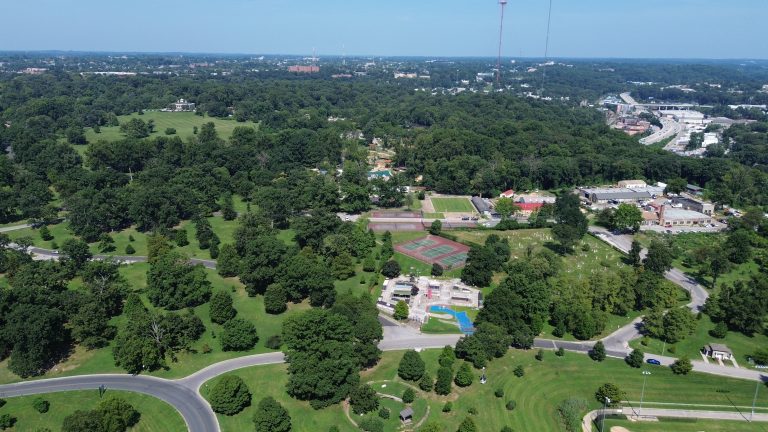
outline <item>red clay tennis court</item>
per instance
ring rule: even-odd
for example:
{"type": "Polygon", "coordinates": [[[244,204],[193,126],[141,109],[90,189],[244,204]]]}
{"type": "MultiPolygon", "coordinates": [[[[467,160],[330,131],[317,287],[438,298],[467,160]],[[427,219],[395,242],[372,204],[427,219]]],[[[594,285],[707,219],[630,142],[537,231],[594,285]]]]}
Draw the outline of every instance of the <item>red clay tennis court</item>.
{"type": "Polygon", "coordinates": [[[466,262],[469,247],[465,245],[437,236],[428,235],[422,238],[402,243],[395,245],[394,249],[398,252],[428,264],[432,264],[437,263],[446,268],[454,268],[463,266],[466,262]]]}

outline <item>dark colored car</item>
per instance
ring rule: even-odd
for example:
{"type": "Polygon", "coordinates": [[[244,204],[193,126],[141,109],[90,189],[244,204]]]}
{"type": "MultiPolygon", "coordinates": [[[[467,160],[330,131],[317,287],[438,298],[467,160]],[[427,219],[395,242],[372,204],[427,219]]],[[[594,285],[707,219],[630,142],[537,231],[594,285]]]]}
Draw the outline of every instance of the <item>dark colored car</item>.
{"type": "Polygon", "coordinates": [[[661,365],[661,363],[660,361],[656,359],[651,358],[646,361],[648,364],[657,365],[661,365]]]}

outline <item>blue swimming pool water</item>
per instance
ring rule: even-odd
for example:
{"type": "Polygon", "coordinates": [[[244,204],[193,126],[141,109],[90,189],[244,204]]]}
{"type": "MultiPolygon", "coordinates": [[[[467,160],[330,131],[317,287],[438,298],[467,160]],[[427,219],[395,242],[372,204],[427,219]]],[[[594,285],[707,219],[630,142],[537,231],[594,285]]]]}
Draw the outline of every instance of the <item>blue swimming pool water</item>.
{"type": "Polygon", "coordinates": [[[457,312],[445,306],[439,305],[434,305],[429,308],[429,312],[443,313],[452,315],[456,319],[459,324],[460,329],[463,333],[468,334],[474,333],[474,329],[473,324],[469,318],[466,312],[457,312]]]}

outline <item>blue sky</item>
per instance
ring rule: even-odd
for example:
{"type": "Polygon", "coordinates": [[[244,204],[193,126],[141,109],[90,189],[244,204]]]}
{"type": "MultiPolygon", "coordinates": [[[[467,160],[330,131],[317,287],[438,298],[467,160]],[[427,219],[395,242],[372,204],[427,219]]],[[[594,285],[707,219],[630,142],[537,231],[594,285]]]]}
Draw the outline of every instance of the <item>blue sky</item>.
{"type": "MultiPolygon", "coordinates": [[[[498,33],[498,0],[292,0],[0,0],[0,16],[4,17],[0,32],[0,50],[52,50],[310,54],[315,47],[319,56],[333,54],[370,55],[495,56],[498,33]]],[[[765,19],[768,15],[768,0],[554,0],[549,54],[556,57],[691,58],[768,58],[768,45],[764,37],[765,19]]],[[[540,57],[544,55],[548,0],[509,0],[505,21],[504,52],[506,56],[540,57]]]]}

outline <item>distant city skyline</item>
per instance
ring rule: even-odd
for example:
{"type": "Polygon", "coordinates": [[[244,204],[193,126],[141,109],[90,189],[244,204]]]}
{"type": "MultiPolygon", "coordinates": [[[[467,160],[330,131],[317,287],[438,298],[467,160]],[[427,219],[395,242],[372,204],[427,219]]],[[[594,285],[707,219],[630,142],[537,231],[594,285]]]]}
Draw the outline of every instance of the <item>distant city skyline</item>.
{"type": "MultiPolygon", "coordinates": [[[[384,2],[329,0],[318,1],[250,0],[137,0],[127,3],[80,0],[66,4],[60,0],[7,1],[0,9],[6,18],[0,29],[0,50],[37,51],[169,52],[311,55],[314,49],[319,57],[335,55],[367,56],[495,57],[498,40],[498,0],[446,0],[439,2],[392,0],[384,2]]],[[[549,56],[566,58],[768,59],[768,47],[761,33],[768,10],[766,0],[734,0],[726,3],[714,0],[647,0],[641,3],[606,0],[553,0],[549,56]]],[[[549,0],[510,0],[506,9],[503,53],[504,57],[543,57],[549,0]]]]}

